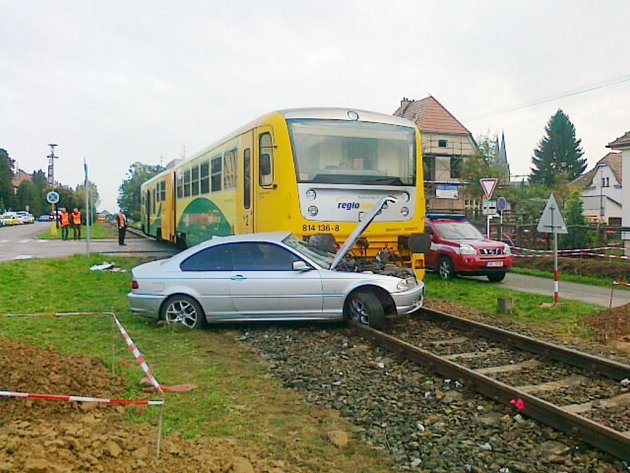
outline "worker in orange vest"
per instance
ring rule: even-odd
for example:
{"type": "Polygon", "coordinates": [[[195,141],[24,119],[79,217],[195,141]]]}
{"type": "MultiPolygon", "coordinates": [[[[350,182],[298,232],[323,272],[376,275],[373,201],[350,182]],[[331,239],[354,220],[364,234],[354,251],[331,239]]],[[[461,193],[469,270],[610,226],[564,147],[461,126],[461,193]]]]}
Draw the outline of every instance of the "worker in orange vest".
{"type": "Polygon", "coordinates": [[[81,227],[82,219],[81,212],[75,207],[71,215],[71,217],[73,228],[73,236],[75,240],[81,240],[81,227]]]}
{"type": "Polygon", "coordinates": [[[118,238],[120,246],[127,246],[124,242],[127,226],[127,218],[122,209],[121,209],[116,217],[118,229],[118,238]]]}
{"type": "Polygon", "coordinates": [[[68,240],[68,236],[70,223],[70,218],[66,208],[61,208],[60,217],[60,221],[62,230],[61,235],[62,233],[62,240],[68,240]]]}

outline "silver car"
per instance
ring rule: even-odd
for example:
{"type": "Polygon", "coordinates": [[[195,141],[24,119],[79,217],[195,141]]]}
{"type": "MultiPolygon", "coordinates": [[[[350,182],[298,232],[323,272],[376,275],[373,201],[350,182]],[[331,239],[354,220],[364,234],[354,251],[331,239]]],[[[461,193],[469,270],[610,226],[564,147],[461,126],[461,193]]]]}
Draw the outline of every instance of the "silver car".
{"type": "Polygon", "coordinates": [[[158,318],[169,323],[180,323],[189,328],[201,328],[205,323],[243,321],[318,320],[338,321],[344,318],[376,328],[383,328],[387,315],[404,315],[419,309],[423,304],[424,286],[410,270],[383,264],[381,274],[358,266],[352,257],[346,256],[353,243],[373,217],[359,227],[336,254],[311,245],[286,232],[248,234],[213,238],[188,249],[168,259],[143,264],[133,269],[132,291],[128,296],[133,313],[158,318]]]}

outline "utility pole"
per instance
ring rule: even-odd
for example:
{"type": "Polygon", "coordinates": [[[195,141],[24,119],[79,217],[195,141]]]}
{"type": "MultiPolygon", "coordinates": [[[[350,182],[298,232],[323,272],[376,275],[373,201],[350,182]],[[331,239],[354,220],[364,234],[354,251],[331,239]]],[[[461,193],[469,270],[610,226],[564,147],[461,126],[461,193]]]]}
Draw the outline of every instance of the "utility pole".
{"type": "MultiPolygon", "coordinates": [[[[60,158],[54,154],[55,147],[59,145],[50,142],[50,155],[47,156],[48,160],[48,184],[52,187],[53,191],[55,190],[54,167],[54,160],[60,158]]],[[[52,213],[55,221],[55,225],[51,225],[51,229],[54,235],[56,235],[56,229],[59,228],[59,223],[55,209],[55,205],[53,202],[51,205],[52,213]]]]}

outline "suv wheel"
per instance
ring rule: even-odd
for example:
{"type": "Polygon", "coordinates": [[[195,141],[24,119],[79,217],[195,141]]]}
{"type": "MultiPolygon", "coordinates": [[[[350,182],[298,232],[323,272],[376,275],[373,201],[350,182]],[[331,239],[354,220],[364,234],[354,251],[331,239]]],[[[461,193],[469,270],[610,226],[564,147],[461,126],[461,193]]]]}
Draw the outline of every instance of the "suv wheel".
{"type": "Polygon", "coordinates": [[[505,271],[499,271],[501,272],[496,272],[488,274],[487,275],[488,280],[491,282],[498,282],[502,281],[505,277],[506,274],[505,271]]]}
{"type": "Polygon", "coordinates": [[[438,274],[441,280],[448,280],[454,278],[455,274],[455,269],[453,264],[449,257],[445,256],[440,256],[438,263],[438,274]]]}

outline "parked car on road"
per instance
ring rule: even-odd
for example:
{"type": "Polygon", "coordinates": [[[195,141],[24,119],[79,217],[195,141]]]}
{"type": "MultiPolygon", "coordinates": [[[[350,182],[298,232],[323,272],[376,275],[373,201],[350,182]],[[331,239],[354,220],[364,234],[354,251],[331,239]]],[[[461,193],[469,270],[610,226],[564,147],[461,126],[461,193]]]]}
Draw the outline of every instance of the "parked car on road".
{"type": "Polygon", "coordinates": [[[1,217],[0,215],[0,220],[2,220],[5,226],[19,225],[23,223],[23,222],[20,216],[15,212],[5,212],[1,217]]]}
{"type": "Polygon", "coordinates": [[[16,213],[21,219],[23,224],[29,224],[34,223],[35,220],[33,215],[31,214],[27,211],[17,211],[16,213]]]}
{"type": "Polygon", "coordinates": [[[161,319],[169,323],[180,323],[189,328],[199,328],[207,322],[311,320],[340,320],[346,318],[378,329],[384,327],[386,315],[404,315],[419,309],[423,303],[424,285],[411,270],[384,263],[379,271],[378,264],[368,272],[347,254],[363,230],[381,208],[378,204],[370,217],[361,223],[336,254],[308,243],[287,232],[248,234],[213,238],[190,248],[168,259],[146,263],[132,269],[132,291],[128,296],[133,313],[161,319]]]}
{"type": "Polygon", "coordinates": [[[49,214],[43,214],[39,216],[37,220],[40,222],[49,222],[52,220],[52,216],[49,214]]]}
{"type": "Polygon", "coordinates": [[[513,257],[509,244],[485,238],[477,228],[467,221],[463,215],[441,214],[428,214],[425,224],[425,230],[431,239],[431,247],[425,255],[425,263],[428,268],[436,272],[443,279],[452,279],[456,274],[472,276],[484,275],[492,282],[500,282],[505,278],[506,272],[512,271],[513,257]]]}

